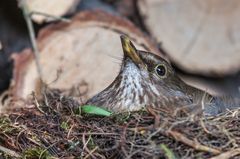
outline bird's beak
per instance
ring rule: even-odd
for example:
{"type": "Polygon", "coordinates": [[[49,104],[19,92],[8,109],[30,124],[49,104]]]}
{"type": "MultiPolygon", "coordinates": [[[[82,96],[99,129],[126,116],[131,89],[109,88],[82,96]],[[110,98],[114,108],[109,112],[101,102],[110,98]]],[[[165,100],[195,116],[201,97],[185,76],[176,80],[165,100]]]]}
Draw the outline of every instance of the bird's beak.
{"type": "Polygon", "coordinates": [[[136,64],[143,64],[143,62],[139,55],[139,53],[133,44],[127,36],[123,35],[120,36],[123,50],[124,54],[124,56],[128,57],[136,64]]]}

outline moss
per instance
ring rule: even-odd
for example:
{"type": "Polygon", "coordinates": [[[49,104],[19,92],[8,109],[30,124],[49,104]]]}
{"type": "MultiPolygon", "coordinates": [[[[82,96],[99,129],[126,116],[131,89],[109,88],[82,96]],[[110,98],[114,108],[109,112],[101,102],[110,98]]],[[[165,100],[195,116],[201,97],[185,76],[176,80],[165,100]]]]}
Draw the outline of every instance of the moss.
{"type": "Polygon", "coordinates": [[[11,156],[0,151],[0,158],[7,159],[12,159],[12,156],[11,156]]]}
{"type": "Polygon", "coordinates": [[[5,116],[3,117],[1,117],[0,120],[0,132],[3,133],[10,133],[17,128],[15,127],[13,127],[11,122],[9,118],[5,116]]]}
{"type": "Polygon", "coordinates": [[[69,131],[70,125],[68,123],[68,122],[63,121],[60,126],[61,128],[67,131],[68,129],[69,131]]]}
{"type": "Polygon", "coordinates": [[[46,151],[48,150],[38,147],[34,148],[31,148],[24,151],[21,158],[24,159],[33,159],[37,158],[42,159],[53,159],[54,157],[48,153],[50,152],[46,151]]]}

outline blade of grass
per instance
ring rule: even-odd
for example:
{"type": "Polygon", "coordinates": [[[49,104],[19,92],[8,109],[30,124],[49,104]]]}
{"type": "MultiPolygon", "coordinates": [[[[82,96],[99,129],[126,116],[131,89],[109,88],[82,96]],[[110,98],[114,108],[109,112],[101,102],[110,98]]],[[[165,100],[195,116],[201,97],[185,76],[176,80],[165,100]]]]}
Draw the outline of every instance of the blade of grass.
{"type": "Polygon", "coordinates": [[[168,159],[177,159],[177,158],[172,151],[172,150],[169,149],[165,144],[161,144],[160,146],[162,150],[163,150],[165,154],[168,159]]]}

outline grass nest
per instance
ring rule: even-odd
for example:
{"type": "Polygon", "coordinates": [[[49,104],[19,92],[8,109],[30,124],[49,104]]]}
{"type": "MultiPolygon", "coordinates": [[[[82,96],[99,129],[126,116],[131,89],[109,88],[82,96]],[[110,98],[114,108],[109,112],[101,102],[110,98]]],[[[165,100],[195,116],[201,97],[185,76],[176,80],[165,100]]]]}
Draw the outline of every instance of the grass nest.
{"type": "Polygon", "coordinates": [[[155,110],[151,108],[136,112],[116,114],[107,117],[105,116],[94,115],[81,112],[81,102],[79,102],[67,93],[64,93],[57,90],[49,90],[44,93],[42,100],[37,100],[34,96],[26,102],[24,102],[23,108],[1,115],[0,120],[0,158],[98,158],[167,158],[171,159],[184,158],[210,158],[215,159],[236,158],[240,158],[240,119],[239,110],[228,112],[215,117],[204,118],[200,116],[194,116],[181,113],[181,115],[168,113],[166,110],[155,110]]]}

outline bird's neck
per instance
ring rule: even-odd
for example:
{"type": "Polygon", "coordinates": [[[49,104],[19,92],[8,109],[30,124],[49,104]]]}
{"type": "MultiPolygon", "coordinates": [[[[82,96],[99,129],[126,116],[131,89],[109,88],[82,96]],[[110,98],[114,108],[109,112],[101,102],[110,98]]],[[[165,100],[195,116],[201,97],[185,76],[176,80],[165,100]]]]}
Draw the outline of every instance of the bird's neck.
{"type": "Polygon", "coordinates": [[[129,111],[138,110],[145,106],[145,102],[146,103],[148,99],[146,97],[144,90],[147,85],[149,85],[148,81],[144,81],[142,80],[140,72],[135,64],[131,63],[127,63],[121,70],[119,74],[111,84],[105,89],[101,92],[96,95],[87,102],[87,104],[90,104],[98,106],[102,106],[115,111],[124,111],[122,110],[129,111]]]}

